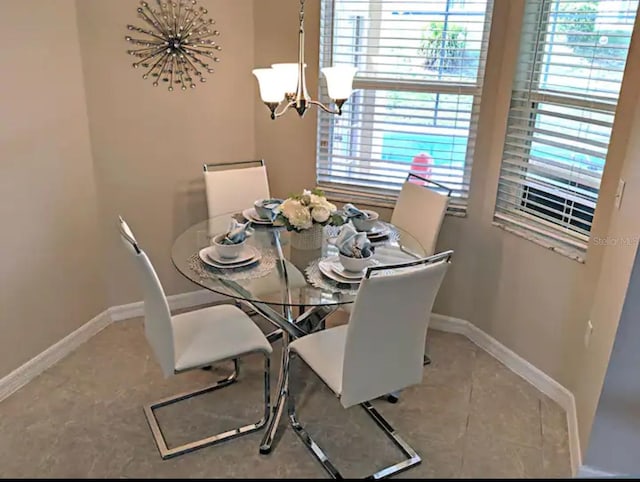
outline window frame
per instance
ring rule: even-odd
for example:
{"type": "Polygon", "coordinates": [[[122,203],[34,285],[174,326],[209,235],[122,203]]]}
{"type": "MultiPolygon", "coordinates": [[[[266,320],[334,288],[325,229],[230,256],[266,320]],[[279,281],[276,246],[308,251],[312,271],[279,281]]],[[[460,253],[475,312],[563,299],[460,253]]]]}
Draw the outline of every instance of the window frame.
{"type": "MultiPolygon", "coordinates": [[[[364,105],[361,112],[359,123],[365,125],[359,132],[370,133],[376,131],[366,128],[367,117],[372,118],[375,108],[371,103],[366,102],[367,93],[374,94],[379,91],[469,96],[471,101],[470,117],[466,151],[461,184],[464,188],[462,197],[451,197],[447,213],[448,215],[466,216],[471,180],[473,161],[477,139],[478,125],[488,50],[489,38],[495,0],[487,0],[482,35],[478,70],[475,82],[423,81],[416,81],[382,78],[365,78],[356,76],[353,83],[354,93],[347,103],[352,104],[361,95],[364,105]]],[[[325,159],[325,165],[331,166],[332,151],[336,126],[340,119],[320,111],[318,116],[316,160],[316,183],[332,200],[348,202],[358,201],[372,206],[385,207],[393,207],[402,186],[380,180],[379,186],[374,186],[376,181],[351,180],[347,183],[321,179],[319,172],[321,159],[325,159]],[[329,119],[329,127],[323,132],[322,119],[329,119]]],[[[335,24],[333,11],[336,0],[321,0],[321,37],[331,37],[330,41],[320,44],[320,68],[333,64],[333,43],[335,24]]],[[[319,88],[321,100],[326,103],[332,101],[327,97],[324,79],[320,77],[319,88]]],[[[362,159],[363,163],[378,160],[369,158],[371,160],[362,159]]]]}
{"type": "MultiPolygon", "coordinates": [[[[600,196],[600,186],[606,167],[617,107],[620,100],[620,93],[608,103],[604,98],[595,95],[579,97],[580,93],[571,94],[546,88],[541,81],[542,71],[545,65],[546,48],[553,43],[546,40],[549,26],[552,21],[554,0],[538,0],[540,4],[537,21],[538,29],[526,40],[524,29],[528,11],[525,6],[519,40],[535,46],[526,50],[520,45],[517,59],[503,149],[493,224],[559,252],[580,262],[584,262],[593,228],[593,220],[600,196]],[[536,160],[531,157],[532,144],[539,116],[545,115],[540,108],[541,103],[563,108],[573,108],[611,116],[611,127],[604,156],[604,162],[597,187],[580,184],[575,186],[589,190],[595,188],[595,201],[578,199],[565,192],[561,196],[566,206],[579,204],[589,209],[580,211],[590,215],[588,235],[571,229],[567,225],[581,219],[572,215],[568,221],[553,222],[543,215],[544,206],[534,209],[523,206],[527,191],[532,188],[544,191],[548,201],[558,192],[551,188],[524,177],[529,173],[529,168],[521,175],[524,180],[518,185],[503,184],[504,171],[507,158],[514,158],[514,154],[506,155],[507,149],[515,153],[514,146],[507,143],[513,129],[520,129],[530,140],[524,143],[520,158],[523,162],[530,163],[536,160]],[[522,201],[518,207],[513,206],[501,207],[500,194],[511,190],[511,196],[522,201]],[[529,73],[536,72],[535,76],[530,75],[521,82],[530,85],[529,89],[518,85],[519,67],[524,64],[530,64],[529,73]],[[524,112],[528,109],[531,113],[528,119],[512,120],[512,111],[519,105],[524,112]],[[528,95],[528,100],[516,99],[522,94],[528,95]],[[531,57],[527,59],[521,52],[530,52],[531,57]]],[[[575,121],[606,125],[604,121],[576,117],[575,121]]],[[[547,179],[552,180],[550,162],[544,163],[547,179]]],[[[571,179],[562,179],[564,186],[573,185],[571,179]]],[[[629,58],[630,45],[626,53],[625,68],[629,58]]],[[[624,70],[620,83],[620,91],[624,80],[624,70]]],[[[562,148],[571,147],[565,144],[562,148]]]]}

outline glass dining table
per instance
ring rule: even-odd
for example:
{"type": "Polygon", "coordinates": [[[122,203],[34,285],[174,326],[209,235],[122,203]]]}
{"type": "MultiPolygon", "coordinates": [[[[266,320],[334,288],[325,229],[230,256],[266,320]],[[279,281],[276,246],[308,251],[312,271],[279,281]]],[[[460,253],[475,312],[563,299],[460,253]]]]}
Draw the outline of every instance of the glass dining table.
{"type": "MultiPolygon", "coordinates": [[[[282,338],[282,349],[276,401],[268,427],[260,446],[260,452],[265,454],[271,451],[288,394],[289,380],[289,354],[287,348],[290,341],[323,328],[325,319],[341,306],[354,303],[359,283],[336,275],[326,268],[337,261],[338,249],[332,242],[339,228],[325,225],[321,248],[303,250],[294,248],[290,242],[292,234],[282,227],[266,224],[252,224],[255,230],[245,243],[250,257],[242,266],[229,268],[208,258],[206,252],[215,236],[226,231],[232,217],[245,221],[239,213],[227,213],[201,222],[190,227],[175,240],[171,254],[173,263],[179,272],[193,282],[211,291],[231,298],[257,312],[274,325],[276,329],[267,335],[270,343],[282,338]]],[[[380,222],[375,237],[371,239],[374,249],[373,264],[391,264],[418,259],[426,256],[425,250],[415,238],[401,229],[388,223],[380,222]]]]}

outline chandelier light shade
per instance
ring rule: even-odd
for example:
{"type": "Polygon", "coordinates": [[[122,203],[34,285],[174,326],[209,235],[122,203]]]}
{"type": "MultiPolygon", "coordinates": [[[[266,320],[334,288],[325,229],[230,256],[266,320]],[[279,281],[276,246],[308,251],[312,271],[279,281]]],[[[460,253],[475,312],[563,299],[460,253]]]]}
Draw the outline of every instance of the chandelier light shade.
{"type": "Polygon", "coordinates": [[[266,68],[262,69],[257,69],[253,70],[253,74],[257,77],[259,84],[261,98],[266,105],[276,104],[276,107],[285,97],[285,89],[278,72],[271,68],[266,68]]]}
{"type": "Polygon", "coordinates": [[[339,65],[337,66],[322,68],[322,72],[326,78],[329,96],[333,99],[348,99],[352,92],[352,85],[357,70],[355,67],[343,65],[339,65]]]}
{"type": "Polygon", "coordinates": [[[268,68],[263,68],[252,70],[259,84],[261,99],[270,110],[272,119],[280,117],[293,107],[302,118],[311,105],[315,105],[328,113],[342,115],[342,107],[351,95],[353,90],[353,81],[357,70],[354,66],[340,65],[321,69],[327,81],[328,92],[335,106],[334,110],[315,100],[312,100],[308,93],[305,74],[306,68],[305,57],[304,8],[305,0],[300,0],[299,54],[297,63],[277,63],[268,68]],[[287,104],[278,112],[278,108],[284,99],[287,104]]]}

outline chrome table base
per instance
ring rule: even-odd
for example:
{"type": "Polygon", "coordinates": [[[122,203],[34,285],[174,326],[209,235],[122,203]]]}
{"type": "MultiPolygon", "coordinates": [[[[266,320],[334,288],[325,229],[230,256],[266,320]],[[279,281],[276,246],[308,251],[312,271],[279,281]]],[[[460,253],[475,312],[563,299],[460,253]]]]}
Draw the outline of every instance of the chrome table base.
{"type": "Polygon", "coordinates": [[[282,327],[282,348],[280,369],[277,392],[277,400],[273,408],[272,415],[259,449],[261,454],[267,454],[271,452],[283,412],[286,406],[289,392],[289,373],[290,357],[288,346],[291,339],[303,336],[323,327],[325,319],[338,308],[334,306],[317,306],[306,311],[294,320],[290,306],[284,306],[285,316],[281,315],[266,305],[254,304],[254,309],[263,316],[268,317],[282,327]]]}
{"type": "Polygon", "coordinates": [[[268,354],[265,358],[264,393],[264,411],[263,418],[257,422],[234,429],[196,441],[173,448],[168,447],[154,412],[156,409],[166,406],[200,395],[220,389],[235,383],[239,373],[238,359],[234,360],[234,370],[232,374],[210,386],[164,399],[144,407],[144,412],[158,449],[163,460],[178,456],[208,446],[259,430],[265,425],[270,415],[270,359],[268,354]]]}

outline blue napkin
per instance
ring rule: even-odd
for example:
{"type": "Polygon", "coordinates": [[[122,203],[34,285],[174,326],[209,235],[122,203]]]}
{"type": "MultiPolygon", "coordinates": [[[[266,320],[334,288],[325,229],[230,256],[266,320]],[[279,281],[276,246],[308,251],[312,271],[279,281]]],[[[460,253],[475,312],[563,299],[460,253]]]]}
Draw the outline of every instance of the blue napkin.
{"type": "MultiPolygon", "coordinates": [[[[269,217],[271,221],[274,221],[278,213],[277,214],[276,208],[281,205],[283,201],[280,199],[263,199],[255,204],[256,209],[260,207],[269,212],[269,217]]],[[[258,212],[259,216],[260,215],[266,214],[266,211],[258,212]]]]}
{"type": "Polygon", "coordinates": [[[229,228],[224,238],[222,239],[221,244],[226,245],[238,244],[244,242],[248,236],[253,235],[254,229],[250,227],[250,223],[240,223],[232,218],[230,223],[229,228]]]}
{"type": "Polygon", "coordinates": [[[358,258],[367,258],[373,254],[370,240],[368,238],[365,233],[359,232],[350,224],[344,224],[341,228],[336,238],[334,243],[338,248],[341,254],[351,257],[358,258]]]}
{"type": "Polygon", "coordinates": [[[359,209],[351,203],[347,203],[349,204],[345,204],[342,210],[345,216],[349,218],[368,219],[369,215],[365,212],[359,209]]]}

